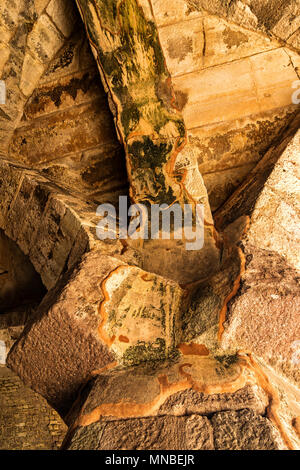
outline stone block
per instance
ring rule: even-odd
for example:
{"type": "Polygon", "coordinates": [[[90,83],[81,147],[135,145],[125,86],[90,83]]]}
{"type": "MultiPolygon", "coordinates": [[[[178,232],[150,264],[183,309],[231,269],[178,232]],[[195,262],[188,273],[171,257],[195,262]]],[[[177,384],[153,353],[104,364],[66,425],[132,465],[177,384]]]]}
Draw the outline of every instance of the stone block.
{"type": "Polygon", "coordinates": [[[115,258],[109,257],[97,252],[87,254],[68,280],[67,284],[63,286],[63,281],[52,291],[47,294],[39,308],[36,318],[26,330],[8,357],[8,363],[22,378],[27,384],[40,393],[57,408],[62,410],[72,402],[78,389],[93,370],[102,368],[116,361],[124,366],[128,366],[145,361],[155,361],[172,355],[178,340],[178,319],[182,309],[183,292],[176,283],[148,273],[136,267],[127,265],[115,258]]]}

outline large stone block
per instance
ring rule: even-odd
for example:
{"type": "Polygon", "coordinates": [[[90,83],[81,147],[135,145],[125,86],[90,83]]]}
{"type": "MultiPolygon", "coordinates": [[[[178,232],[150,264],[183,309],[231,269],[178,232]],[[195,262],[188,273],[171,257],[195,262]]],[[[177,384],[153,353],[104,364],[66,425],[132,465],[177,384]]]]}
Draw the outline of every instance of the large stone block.
{"type": "Polygon", "coordinates": [[[299,384],[299,264],[299,184],[298,180],[299,166],[299,130],[291,140],[294,128],[293,124],[285,137],[257,167],[252,176],[237,193],[223,210],[219,220],[224,222],[230,213],[237,215],[241,213],[249,215],[249,228],[242,241],[242,247],[245,259],[245,269],[241,276],[240,288],[228,307],[227,321],[222,343],[225,348],[245,348],[252,351],[280,373],[299,384]],[[282,151],[282,147],[285,148],[279,159],[278,152],[282,151]]]}
{"type": "Polygon", "coordinates": [[[115,258],[105,256],[98,252],[91,252],[85,256],[81,263],[64,285],[62,281],[53,291],[49,291],[39,308],[34,321],[26,327],[24,334],[12,350],[7,361],[8,365],[19,374],[26,383],[41,394],[60,411],[64,412],[72,402],[78,389],[93,370],[110,365],[115,361],[125,366],[136,364],[144,361],[158,360],[173,355],[175,347],[179,340],[178,321],[181,310],[184,294],[176,283],[146,272],[136,267],[127,265],[115,258]]]}
{"type": "Polygon", "coordinates": [[[24,385],[21,380],[6,367],[0,366],[0,450],[57,450],[60,446],[67,430],[66,426],[55,410],[50,407],[45,399],[24,385]]]}
{"type": "Polygon", "coordinates": [[[77,429],[69,442],[67,440],[62,448],[69,450],[214,450],[213,441],[212,428],[207,417],[195,415],[188,416],[162,416],[154,418],[141,418],[108,422],[98,422],[86,427],[77,429]]]}
{"type": "Polygon", "coordinates": [[[188,344],[184,351],[185,355],[171,363],[159,363],[155,366],[147,364],[124,371],[118,369],[102,372],[83,388],[66,420],[71,424],[63,447],[69,449],[195,449],[214,449],[212,430],[210,423],[206,416],[222,410],[239,410],[247,407],[255,414],[263,414],[267,403],[267,397],[261,388],[249,382],[243,371],[242,361],[231,359],[231,363],[224,367],[220,361],[201,353],[193,344],[188,344]]]}
{"type": "Polygon", "coordinates": [[[286,449],[284,444],[277,430],[267,418],[257,415],[251,410],[246,409],[239,411],[230,411],[217,413],[212,417],[211,422],[213,429],[214,444],[216,450],[281,450],[286,449]]]}

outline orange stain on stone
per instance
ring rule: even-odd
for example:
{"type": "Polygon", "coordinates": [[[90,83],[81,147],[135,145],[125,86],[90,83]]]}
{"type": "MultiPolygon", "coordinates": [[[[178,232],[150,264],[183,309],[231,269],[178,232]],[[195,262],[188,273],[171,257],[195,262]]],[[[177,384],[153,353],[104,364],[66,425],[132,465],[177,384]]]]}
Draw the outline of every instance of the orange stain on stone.
{"type": "Polygon", "coordinates": [[[227,306],[228,302],[235,296],[240,286],[241,277],[245,270],[245,258],[244,254],[240,248],[238,248],[238,251],[241,263],[241,267],[240,272],[238,276],[234,282],[232,291],[231,291],[225,299],[224,304],[220,312],[219,317],[218,341],[221,341],[223,333],[224,333],[224,324],[226,320],[227,306]]]}
{"type": "Polygon", "coordinates": [[[267,395],[269,400],[269,404],[267,408],[267,415],[268,417],[278,429],[283,440],[285,444],[289,450],[294,450],[295,448],[284,427],[279,416],[278,412],[280,405],[280,401],[279,396],[277,392],[272,386],[266,374],[262,370],[261,368],[254,360],[251,353],[245,353],[247,358],[248,364],[249,369],[252,369],[255,374],[257,380],[257,384],[264,390],[267,395]]]}
{"type": "Polygon", "coordinates": [[[100,287],[104,297],[99,307],[99,313],[101,320],[98,329],[99,336],[108,347],[112,347],[111,346],[115,340],[115,335],[109,336],[104,329],[104,327],[107,321],[107,313],[105,307],[105,305],[110,299],[109,295],[106,288],[107,281],[115,274],[121,270],[128,267],[125,265],[120,265],[108,274],[102,282],[101,281],[100,287]]]}
{"type": "Polygon", "coordinates": [[[90,412],[85,415],[83,410],[76,424],[78,426],[87,426],[98,421],[103,417],[111,416],[120,419],[149,416],[155,416],[160,407],[161,407],[168,397],[178,392],[191,389],[207,394],[232,393],[242,388],[249,383],[249,378],[247,374],[247,367],[243,358],[240,362],[240,373],[237,378],[227,383],[219,384],[207,384],[198,382],[189,373],[184,370],[187,367],[191,367],[191,363],[186,363],[179,365],[179,373],[184,379],[170,383],[166,375],[162,375],[157,377],[160,387],[160,393],[152,400],[145,403],[128,402],[110,403],[105,403],[100,405],[90,412]]]}
{"type": "Polygon", "coordinates": [[[177,347],[183,355],[194,355],[205,356],[209,355],[209,351],[206,346],[202,344],[197,344],[192,342],[190,343],[180,343],[177,347]]]}
{"type": "Polygon", "coordinates": [[[120,342],[129,343],[129,338],[125,336],[121,335],[120,335],[118,339],[119,339],[120,342]]]}

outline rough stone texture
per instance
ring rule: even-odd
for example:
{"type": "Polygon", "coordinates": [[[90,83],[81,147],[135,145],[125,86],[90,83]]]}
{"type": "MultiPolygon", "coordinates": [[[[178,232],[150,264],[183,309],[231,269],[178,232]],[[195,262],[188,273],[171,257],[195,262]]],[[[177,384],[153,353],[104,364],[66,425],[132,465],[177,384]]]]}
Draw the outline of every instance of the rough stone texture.
{"type": "MultiPolygon", "coordinates": [[[[295,117],[283,132],[278,137],[274,143],[269,149],[261,160],[249,174],[245,180],[220,209],[214,215],[216,225],[219,230],[223,230],[231,223],[241,216],[251,216],[256,204],[256,200],[261,193],[268,178],[273,170],[276,163],[285,151],[289,152],[287,147],[291,142],[298,130],[300,123],[300,115],[298,112],[295,117]]],[[[295,150],[295,145],[292,146],[295,150]]],[[[297,158],[297,154],[294,156],[297,158]]]]}
{"type": "MultiPolygon", "coordinates": [[[[204,207],[205,234],[204,247],[193,252],[185,250],[182,243],[173,240],[164,245],[160,240],[145,240],[140,250],[144,260],[143,268],[149,270],[181,282],[191,282],[201,278],[209,270],[213,271],[218,267],[219,257],[219,250],[216,244],[212,218],[205,187],[197,165],[197,148],[187,141],[186,127],[181,114],[176,105],[174,92],[159,40],[157,28],[148,2],[143,1],[140,5],[136,0],[128,0],[125,4],[114,1],[108,6],[105,1],[100,1],[95,4],[79,0],[78,4],[99,69],[102,80],[109,94],[111,106],[114,113],[116,127],[119,138],[125,145],[131,199],[136,203],[142,203],[149,207],[153,204],[165,204],[169,207],[178,202],[183,209],[184,203],[202,203],[204,207]]],[[[138,250],[141,244],[129,239],[129,244],[138,250]]]]}
{"type": "Polygon", "coordinates": [[[66,426],[58,415],[47,403],[42,397],[23,385],[20,379],[6,367],[0,366],[0,450],[54,450],[59,449],[65,434],[67,430],[66,426]]]}
{"type": "Polygon", "coordinates": [[[38,168],[55,183],[77,189],[87,199],[96,203],[109,202],[116,204],[119,195],[128,194],[128,186],[123,151],[117,139],[111,114],[108,108],[107,99],[99,78],[97,68],[88,44],[78,11],[72,0],[33,2],[21,1],[12,3],[2,2],[0,17],[1,42],[0,77],[5,81],[7,93],[6,103],[0,107],[0,152],[30,168],[38,168]]]}
{"type": "Polygon", "coordinates": [[[169,363],[156,363],[152,362],[143,364],[138,367],[123,370],[117,368],[101,372],[81,390],[78,399],[66,418],[67,422],[72,425],[70,431],[77,426],[87,426],[100,420],[112,421],[142,417],[170,415],[181,416],[196,414],[210,414],[216,411],[248,407],[258,413],[263,414],[268,403],[268,399],[263,389],[254,381],[245,359],[236,355],[215,357],[211,356],[196,345],[190,344],[189,348],[183,349],[183,355],[169,363]]]}
{"type": "MultiPolygon", "coordinates": [[[[295,447],[299,416],[299,394],[292,382],[298,379],[299,350],[297,305],[298,299],[299,235],[298,153],[299,135],[291,142],[299,123],[296,106],[291,101],[299,75],[299,2],[294,0],[232,0],[174,0],[171,4],[162,0],[96,1],[101,20],[95,15],[94,2],[78,0],[108,98],[99,82],[97,68],[73,0],[2,1],[0,7],[0,76],[7,86],[7,103],[0,107],[0,154],[6,156],[1,165],[0,226],[28,257],[48,289],[58,286],[49,293],[36,316],[28,324],[15,350],[15,367],[30,384],[36,383],[64,415],[91,371],[117,359],[127,366],[148,359],[142,369],[98,371],[99,377],[83,389],[67,420],[76,426],[68,432],[74,448],[228,448],[281,448],[266,416],[278,427],[288,448],[295,447]],[[205,251],[184,254],[183,243],[159,241],[128,244],[119,240],[103,242],[95,238],[95,205],[104,202],[118,203],[118,196],[128,192],[123,149],[117,141],[112,114],[126,154],[132,199],[137,202],[205,202],[205,251]],[[106,278],[102,270],[96,281],[94,272],[78,287],[81,276],[72,270],[88,250],[108,268],[117,268],[106,278]],[[215,215],[222,233],[217,235],[209,209],[217,210],[239,185],[239,189],[215,215]],[[187,311],[179,307],[171,286],[191,304],[187,311]],[[161,273],[184,284],[185,293],[174,283],[145,272],[161,273]],[[252,350],[261,360],[255,366],[250,354],[235,354],[239,348],[252,350]],[[159,368],[156,360],[171,354],[173,362],[159,368]],[[182,321],[183,333],[171,321],[174,315],[182,321]],[[210,421],[199,415],[213,414],[214,444],[210,421]],[[247,217],[252,215],[246,238],[247,217]],[[148,439],[138,440],[137,430],[148,439]],[[44,360],[46,371],[37,368],[44,360]],[[243,244],[235,245],[244,235],[243,244]]],[[[20,334],[26,317],[31,317],[30,305],[16,308],[0,317],[0,337],[8,350],[20,334]]],[[[15,282],[19,256],[11,261],[2,246],[0,261],[13,266],[15,282]]],[[[1,278],[0,294],[5,297],[11,280],[6,272],[1,278]]]]}
{"type": "Polygon", "coordinates": [[[271,251],[260,249],[252,245],[246,245],[244,252],[246,259],[246,269],[242,277],[241,288],[229,304],[227,319],[222,344],[225,349],[234,347],[250,350],[299,384],[299,363],[297,359],[298,343],[300,333],[299,314],[300,305],[299,286],[299,273],[285,262],[282,257],[271,251]]]}
{"type": "Polygon", "coordinates": [[[71,424],[63,445],[63,449],[146,449],[215,449],[214,440],[219,448],[226,441],[228,426],[223,425],[222,429],[218,430],[216,424],[226,413],[215,413],[223,410],[242,410],[233,413],[232,428],[234,433],[235,427],[241,426],[241,434],[234,443],[234,448],[245,449],[264,445],[278,449],[278,442],[284,447],[277,431],[266,418],[261,418],[268,404],[267,396],[259,386],[251,384],[251,378],[242,372],[243,361],[223,361],[199,354],[191,343],[185,351],[186,355],[171,364],[158,364],[158,368],[146,364],[142,366],[124,371],[117,369],[101,373],[83,388],[66,420],[71,424]],[[200,415],[210,415],[214,412],[212,420],[216,436],[213,436],[210,419],[200,415]],[[245,421],[248,417],[248,428],[245,435],[245,421]],[[248,443],[251,435],[252,442],[248,443]],[[249,385],[245,385],[249,379],[249,385]]]}
{"type": "MultiPolygon", "coordinates": [[[[163,0],[151,0],[154,14],[165,59],[173,81],[177,105],[183,115],[190,145],[196,146],[198,165],[207,189],[212,210],[216,210],[230,196],[267,150],[281,129],[285,127],[297,109],[292,103],[292,87],[299,75],[299,55],[291,49],[282,46],[282,42],[269,33],[268,18],[274,16],[274,24],[284,18],[289,23],[285,27],[285,32],[294,30],[295,13],[285,9],[282,1],[279,9],[273,6],[273,2],[224,2],[177,0],[171,7],[163,0]],[[260,18],[250,25],[246,20],[248,12],[251,18],[260,18]],[[237,14],[241,5],[243,13],[237,14]]],[[[295,12],[299,6],[296,1],[290,3],[295,12]]]]}
{"type": "Polygon", "coordinates": [[[0,206],[0,226],[8,237],[15,241],[24,254],[28,257],[35,269],[41,276],[43,284],[49,289],[55,285],[60,276],[81,260],[81,256],[86,252],[94,248],[102,249],[104,253],[118,256],[132,264],[139,264],[139,259],[134,250],[129,248],[125,251],[122,242],[116,239],[104,241],[99,240],[96,236],[96,226],[98,222],[96,215],[96,205],[81,198],[81,194],[76,188],[71,191],[53,184],[46,176],[40,176],[39,172],[24,168],[3,159],[0,164],[0,183],[2,196],[0,206]]]}
{"type": "Polygon", "coordinates": [[[231,411],[216,413],[211,419],[211,424],[213,428],[213,435],[214,445],[216,450],[273,450],[286,449],[277,430],[268,419],[256,414],[251,410],[246,409],[239,411],[231,411]]]}
{"type": "Polygon", "coordinates": [[[194,415],[189,416],[165,416],[153,418],[144,418],[124,420],[109,422],[104,421],[95,423],[89,426],[77,429],[69,443],[64,445],[63,449],[74,450],[186,450],[214,450],[213,446],[212,429],[208,419],[205,417],[194,415]]]}
{"type": "Polygon", "coordinates": [[[182,319],[183,337],[184,341],[196,340],[197,343],[203,344],[210,349],[218,348],[218,340],[219,332],[223,317],[227,307],[228,302],[238,289],[243,262],[239,248],[233,242],[223,249],[223,258],[219,272],[195,287],[191,293],[189,306],[184,314],[182,319]]]}
{"type": "Polygon", "coordinates": [[[184,0],[189,10],[194,11],[200,11],[204,10],[224,17],[242,26],[255,31],[260,31],[276,37],[284,41],[291,36],[299,27],[299,2],[296,0],[291,0],[287,1],[283,0],[247,0],[247,2],[239,0],[228,1],[218,0],[184,0]]]}
{"type": "Polygon", "coordinates": [[[247,237],[249,243],[264,249],[269,249],[283,256],[289,264],[299,270],[300,268],[300,235],[299,231],[300,221],[300,190],[299,186],[300,168],[300,132],[299,130],[277,162],[256,202],[254,210],[252,214],[250,227],[247,237]]]}
{"type": "MultiPolygon", "coordinates": [[[[253,174],[249,183],[244,185],[245,196],[240,190],[228,205],[229,209],[225,207],[221,216],[233,215],[234,208],[237,207],[239,213],[251,212],[250,228],[244,237],[242,246],[246,263],[244,272],[241,277],[241,287],[229,305],[222,345],[226,348],[245,348],[252,351],[282,374],[299,384],[299,310],[299,192],[298,174],[299,170],[299,140],[300,136],[299,131],[289,142],[281,156],[274,165],[274,159],[278,153],[271,154],[253,174]],[[247,202],[247,192],[256,191],[259,195],[253,205],[253,194],[247,202]],[[263,186],[266,175],[270,175],[263,186]]],[[[283,147],[281,142],[277,150],[283,147]]]]}
{"type": "Polygon", "coordinates": [[[13,2],[5,1],[1,4],[0,17],[0,26],[3,33],[1,39],[5,52],[5,58],[1,64],[0,77],[5,81],[7,92],[7,99],[5,105],[1,106],[0,121],[0,153],[6,153],[15,128],[19,123],[22,116],[26,98],[30,96],[50,62],[62,46],[65,40],[49,16],[42,12],[47,3],[38,6],[37,2],[28,2],[24,0],[13,2]]]}
{"type": "Polygon", "coordinates": [[[10,239],[6,237],[2,231],[0,231],[0,314],[3,314],[6,309],[12,308],[24,303],[36,300],[41,300],[46,291],[39,277],[31,264],[15,243],[10,239]]]}
{"type": "Polygon", "coordinates": [[[178,340],[178,317],[182,307],[183,291],[173,282],[145,272],[133,266],[129,266],[117,259],[103,255],[99,252],[91,252],[85,256],[77,269],[54,289],[47,294],[32,321],[27,324],[24,333],[8,355],[7,364],[21,376],[24,382],[40,393],[57,409],[61,411],[71,404],[79,387],[94,369],[100,369],[116,361],[126,366],[149,360],[163,359],[173,354],[178,340]]]}
{"type": "Polygon", "coordinates": [[[27,166],[37,168],[46,176],[56,183],[71,190],[75,188],[87,199],[98,203],[107,202],[116,203],[118,196],[128,194],[128,186],[123,151],[117,140],[111,114],[107,103],[107,99],[99,78],[97,68],[91,52],[82,26],[78,24],[81,18],[77,15],[77,28],[50,63],[31,96],[24,107],[22,119],[12,137],[9,148],[9,156],[15,160],[20,161],[27,166]]]}

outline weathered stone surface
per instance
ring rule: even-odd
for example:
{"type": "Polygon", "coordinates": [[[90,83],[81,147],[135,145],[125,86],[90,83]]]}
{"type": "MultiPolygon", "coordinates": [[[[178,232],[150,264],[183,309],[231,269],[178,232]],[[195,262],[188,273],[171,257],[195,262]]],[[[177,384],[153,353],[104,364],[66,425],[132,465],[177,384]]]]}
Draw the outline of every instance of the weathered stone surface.
{"type": "Polygon", "coordinates": [[[240,286],[241,274],[243,273],[245,263],[243,254],[238,244],[244,233],[247,228],[248,222],[247,217],[240,217],[236,222],[229,225],[222,235],[222,253],[220,267],[218,272],[199,283],[192,284],[187,287],[189,294],[189,304],[182,317],[182,335],[183,341],[194,341],[199,344],[203,344],[211,351],[218,351],[219,347],[219,342],[223,329],[223,323],[226,317],[227,305],[231,298],[235,296],[240,286]]]}
{"type": "Polygon", "coordinates": [[[0,365],[0,450],[54,450],[59,449],[65,434],[67,430],[66,426],[58,415],[47,403],[41,396],[24,386],[20,379],[8,369],[0,365]]]}
{"type": "Polygon", "coordinates": [[[177,23],[166,25],[162,28],[159,28],[159,34],[163,50],[166,57],[167,66],[173,78],[179,75],[186,75],[191,72],[199,71],[204,68],[210,67],[227,63],[257,54],[280,46],[279,42],[271,39],[260,34],[254,33],[239,26],[234,25],[214,16],[203,16],[202,21],[198,18],[187,20],[180,20],[180,14],[178,11],[177,16],[177,23]]]}
{"type": "Polygon", "coordinates": [[[235,0],[231,2],[225,2],[221,0],[184,0],[190,10],[198,12],[206,11],[224,17],[233,22],[255,31],[259,31],[276,36],[280,39],[284,40],[292,35],[299,27],[299,2],[296,0],[291,0],[287,2],[284,0],[248,0],[245,2],[239,0],[235,0]]]}
{"type": "Polygon", "coordinates": [[[23,110],[26,100],[34,90],[46,68],[47,63],[51,61],[65,40],[49,18],[45,13],[41,14],[47,2],[26,2],[22,0],[8,5],[6,1],[2,7],[1,20],[1,38],[5,43],[4,54],[1,54],[0,75],[5,82],[7,91],[6,103],[1,106],[0,121],[0,150],[6,153],[14,130],[18,125],[22,117],[23,110]],[[8,119],[10,126],[6,125],[8,119]]]}
{"type": "Polygon", "coordinates": [[[30,53],[42,63],[50,61],[63,44],[63,38],[60,33],[51,20],[47,14],[43,13],[40,17],[34,26],[28,37],[27,46],[30,53]]]}
{"type": "MultiPolygon", "coordinates": [[[[78,216],[63,199],[59,199],[60,193],[59,189],[51,186],[47,180],[30,172],[10,165],[2,160],[1,165],[1,191],[2,195],[0,207],[0,226],[9,237],[18,244],[24,254],[28,256],[34,267],[41,276],[44,285],[48,288],[54,286],[68,261],[68,257],[71,251],[82,226],[78,216]]],[[[85,239],[81,240],[82,252],[78,256],[88,249],[89,236],[85,232],[85,239]]]]}
{"type": "Polygon", "coordinates": [[[246,409],[239,411],[231,411],[216,413],[211,419],[211,424],[213,428],[213,435],[214,445],[216,450],[273,450],[286,449],[284,444],[277,430],[267,418],[257,415],[251,410],[246,409]]]}
{"type": "Polygon", "coordinates": [[[300,132],[299,130],[277,162],[256,202],[254,210],[252,214],[250,227],[247,237],[249,243],[264,249],[269,249],[279,254],[285,258],[289,264],[300,270],[300,236],[299,232],[300,220],[300,190],[299,186],[300,166],[300,132]]]}
{"type": "Polygon", "coordinates": [[[76,429],[73,437],[68,439],[62,448],[70,450],[184,450],[213,450],[212,428],[209,422],[208,418],[196,415],[189,416],[164,416],[152,418],[144,418],[124,420],[109,422],[104,421],[95,423],[88,426],[76,429]]]}
{"type": "Polygon", "coordinates": [[[11,150],[12,155],[17,154],[20,147],[20,150],[18,159],[31,165],[53,160],[53,156],[57,154],[63,157],[69,154],[76,153],[113,141],[114,135],[110,117],[108,116],[106,103],[100,100],[90,103],[85,103],[78,107],[65,110],[58,114],[47,116],[34,121],[29,121],[27,125],[20,126],[16,131],[13,140],[11,150]],[[39,148],[35,148],[39,141],[39,148]],[[98,111],[102,108],[102,112],[98,111]]]}
{"type": "MultiPolygon", "coordinates": [[[[299,171],[299,140],[300,136],[299,131],[287,145],[286,138],[258,167],[249,183],[244,185],[245,195],[239,192],[229,205],[232,209],[236,203],[239,212],[251,212],[250,227],[243,239],[243,250],[246,262],[244,272],[241,277],[241,287],[237,294],[230,302],[224,336],[222,342],[225,348],[235,347],[248,349],[294,381],[299,383],[299,364],[297,359],[299,331],[299,238],[298,234],[299,218],[299,185],[297,175],[299,171]],[[282,149],[282,144],[287,147],[274,165],[274,158],[278,157],[278,150],[282,149]],[[254,204],[255,192],[260,194],[254,204]],[[263,182],[270,173],[263,188],[263,182]],[[247,192],[251,196],[247,201],[247,192]]],[[[222,213],[226,215],[226,210],[222,213]]]]}
{"type": "MultiPolygon", "coordinates": [[[[277,11],[272,2],[248,2],[246,7],[242,2],[198,1],[181,0],[170,6],[161,0],[155,0],[152,4],[164,56],[173,81],[177,107],[181,110],[189,138],[189,143],[197,146],[199,168],[208,191],[209,199],[213,212],[228,198],[263,155],[281,130],[288,122],[290,114],[296,111],[296,106],[292,104],[291,89],[299,74],[299,55],[287,47],[282,47],[282,42],[275,38],[274,30],[270,36],[269,17],[275,16],[273,26],[281,19],[290,22],[285,31],[291,31],[295,15],[285,9],[282,3],[277,11]],[[246,18],[255,20],[253,24],[248,22],[246,18]]],[[[297,2],[291,2],[292,10],[298,10],[297,2]]]]}
{"type": "Polygon", "coordinates": [[[244,348],[252,351],[293,380],[299,383],[299,363],[297,359],[298,343],[300,333],[299,314],[300,302],[299,273],[285,262],[282,257],[272,251],[260,249],[251,245],[245,245],[244,254],[246,258],[246,268],[241,280],[241,288],[229,304],[226,324],[222,344],[224,348],[244,348]]]}
{"type": "MultiPolygon", "coordinates": [[[[239,217],[244,215],[251,216],[256,205],[256,200],[263,190],[264,186],[276,163],[286,150],[288,156],[289,151],[288,146],[297,132],[300,122],[300,116],[298,112],[297,114],[284,131],[278,136],[276,140],[253,170],[249,174],[247,178],[219,210],[214,215],[216,225],[219,230],[224,230],[228,225],[239,217]]],[[[297,145],[292,145],[291,152],[293,147],[296,151],[295,157],[297,160],[297,145]]]]}
{"type": "Polygon", "coordinates": [[[218,336],[222,323],[222,319],[226,310],[228,301],[236,292],[239,286],[241,272],[243,267],[243,260],[239,249],[233,243],[229,248],[225,249],[223,261],[219,272],[208,279],[195,288],[191,295],[190,304],[183,316],[183,337],[184,341],[189,341],[197,339],[197,341],[206,345],[209,349],[217,347],[218,336]]]}
{"type": "MultiPolygon", "coordinates": [[[[102,78],[110,97],[111,107],[114,112],[118,136],[125,145],[131,199],[136,203],[142,203],[149,207],[153,204],[165,204],[169,207],[178,202],[183,209],[183,203],[204,203],[204,219],[208,227],[204,241],[204,248],[196,250],[196,256],[174,240],[165,246],[156,240],[145,241],[140,251],[144,257],[144,268],[178,281],[187,282],[201,278],[209,267],[213,272],[218,265],[219,249],[216,245],[212,219],[205,187],[197,165],[197,149],[187,142],[186,129],[182,116],[176,106],[174,92],[159,40],[158,33],[148,2],[139,3],[135,0],[131,0],[125,3],[112,2],[108,7],[105,2],[97,2],[97,5],[79,0],[78,4],[102,78]],[[168,268],[170,258],[176,256],[176,271],[168,268]],[[158,267],[156,263],[158,259],[163,260],[158,267]],[[188,258],[190,267],[186,268],[188,258]]],[[[130,242],[137,250],[141,243],[130,242]]]]}
{"type": "Polygon", "coordinates": [[[51,0],[48,5],[46,9],[47,14],[50,16],[55,24],[65,37],[69,37],[73,31],[73,30],[76,25],[78,18],[78,14],[77,16],[75,7],[73,0],[51,0]]]}
{"type": "Polygon", "coordinates": [[[253,409],[260,414],[264,413],[268,399],[261,387],[257,386],[245,359],[236,355],[232,356],[209,356],[208,350],[192,343],[188,345],[182,343],[179,347],[184,354],[170,363],[149,362],[138,367],[121,370],[117,368],[106,372],[101,371],[81,392],[77,401],[67,417],[67,422],[76,426],[86,426],[101,420],[111,421],[144,417],[169,415],[182,416],[194,414],[210,414],[219,410],[238,409],[246,407],[253,409]]]}
{"type": "MultiPolygon", "coordinates": [[[[259,441],[263,441],[268,430],[270,443],[273,435],[280,440],[277,430],[271,435],[272,426],[267,419],[258,415],[264,414],[268,401],[267,394],[251,380],[251,373],[247,375],[247,367],[242,358],[214,358],[192,344],[179,346],[184,355],[170,364],[147,364],[124,371],[118,369],[102,372],[82,389],[78,398],[67,418],[70,427],[62,448],[73,449],[214,449],[212,430],[209,420],[201,415],[206,415],[226,410],[243,410],[234,421],[233,425],[243,427],[246,413],[253,418],[252,428],[259,441]],[[255,428],[255,420],[261,425],[255,428]]],[[[242,442],[246,444],[246,439],[241,437],[239,443],[242,449],[242,442]]]]}
{"type": "Polygon", "coordinates": [[[26,328],[23,335],[8,356],[7,364],[20,375],[24,381],[40,393],[59,410],[65,409],[72,401],[78,388],[93,370],[102,368],[116,361],[126,366],[149,360],[159,360],[174,354],[174,349],[178,341],[178,319],[183,299],[183,291],[173,282],[145,272],[133,266],[129,266],[117,259],[103,255],[99,252],[92,252],[85,256],[80,265],[67,280],[67,284],[60,283],[54,291],[49,291],[40,306],[35,317],[26,328]]]}

